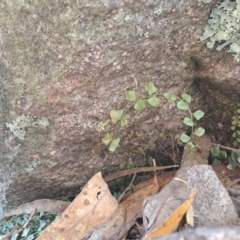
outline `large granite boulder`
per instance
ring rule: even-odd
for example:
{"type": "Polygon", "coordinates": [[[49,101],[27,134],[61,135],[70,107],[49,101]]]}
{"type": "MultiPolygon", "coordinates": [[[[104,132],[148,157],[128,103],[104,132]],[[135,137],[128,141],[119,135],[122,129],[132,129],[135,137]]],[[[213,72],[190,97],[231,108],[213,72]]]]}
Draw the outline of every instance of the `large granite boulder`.
{"type": "MultiPolygon", "coordinates": [[[[68,196],[79,192],[80,187],[96,172],[101,171],[105,174],[117,169],[124,161],[130,160],[135,164],[144,164],[145,160],[143,156],[135,153],[157,152],[161,149],[175,144],[181,132],[185,130],[182,121],[184,114],[176,108],[174,103],[163,100],[161,106],[157,108],[150,107],[137,114],[130,110],[131,118],[127,127],[120,130],[121,145],[114,153],[110,153],[106,146],[102,144],[101,139],[107,131],[114,129],[114,125],[102,127],[103,123],[108,119],[110,110],[123,108],[127,105],[122,96],[126,89],[134,89],[142,93],[147,82],[152,81],[160,91],[178,94],[189,92],[193,97],[192,109],[201,109],[207,113],[209,122],[221,118],[223,110],[231,112],[240,92],[239,67],[232,55],[206,48],[206,41],[201,42],[199,38],[203,34],[211,9],[217,1],[206,4],[194,0],[102,0],[98,1],[84,0],[48,0],[38,1],[2,0],[0,4],[0,132],[1,139],[0,148],[0,194],[1,198],[0,209],[4,211],[20,204],[41,198],[55,198],[68,196]],[[159,133],[165,132],[166,138],[158,138],[159,133]]],[[[210,122],[212,132],[221,131],[215,122],[210,122]]]]}

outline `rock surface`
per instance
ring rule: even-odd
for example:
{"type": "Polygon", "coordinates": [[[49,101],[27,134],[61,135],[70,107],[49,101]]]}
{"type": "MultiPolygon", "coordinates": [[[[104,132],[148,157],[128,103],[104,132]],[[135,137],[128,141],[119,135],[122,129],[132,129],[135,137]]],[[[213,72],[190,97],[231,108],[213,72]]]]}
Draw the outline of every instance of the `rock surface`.
{"type": "MultiPolygon", "coordinates": [[[[180,232],[168,235],[168,236],[154,238],[154,240],[177,240],[181,239],[186,240],[216,240],[214,239],[221,240],[229,239],[233,240],[237,240],[239,239],[240,229],[239,227],[228,227],[208,228],[206,227],[204,228],[190,229],[180,232]]],[[[151,240],[150,237],[149,240],[151,240]]]]}
{"type": "Polygon", "coordinates": [[[16,0],[2,0],[0,5],[0,136],[2,140],[0,144],[0,194],[1,198],[0,209],[2,211],[39,198],[53,198],[72,195],[78,193],[81,187],[97,171],[109,172],[117,168],[120,164],[129,159],[138,164],[144,164],[143,155],[135,156],[133,150],[143,151],[160,149],[173,144],[184,129],[181,120],[184,114],[177,110],[173,103],[168,103],[163,100],[159,108],[149,108],[139,114],[133,114],[127,128],[120,131],[121,147],[112,155],[101,142],[101,137],[115,127],[110,125],[108,129],[100,129],[99,125],[108,119],[110,110],[122,108],[127,105],[122,96],[126,89],[134,89],[142,93],[147,82],[152,81],[161,91],[179,94],[187,92],[194,96],[193,108],[199,108],[207,112],[217,108],[216,102],[230,110],[231,103],[238,100],[236,95],[240,92],[239,75],[239,67],[231,55],[207,49],[205,43],[199,40],[207,21],[211,8],[216,2],[204,4],[197,1],[161,0],[103,0],[97,1],[83,0],[45,0],[37,2],[16,0]],[[167,132],[171,138],[155,140],[160,132],[167,132]]]}

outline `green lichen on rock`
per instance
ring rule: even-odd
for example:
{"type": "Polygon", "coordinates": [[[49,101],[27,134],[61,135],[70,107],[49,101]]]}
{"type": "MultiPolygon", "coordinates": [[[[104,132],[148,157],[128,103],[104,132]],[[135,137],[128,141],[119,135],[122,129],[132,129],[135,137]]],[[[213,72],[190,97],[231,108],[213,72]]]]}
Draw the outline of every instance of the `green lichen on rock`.
{"type": "Polygon", "coordinates": [[[35,159],[27,166],[26,170],[27,172],[31,172],[35,170],[36,168],[42,166],[40,165],[45,165],[49,167],[50,168],[55,167],[53,166],[57,165],[57,163],[52,161],[48,159],[35,159]]]}
{"type": "Polygon", "coordinates": [[[153,11],[154,15],[158,15],[157,16],[161,15],[161,14],[163,10],[160,6],[159,7],[155,7],[153,11]]]}
{"type": "Polygon", "coordinates": [[[47,126],[49,126],[49,122],[47,118],[45,117],[38,119],[36,119],[30,116],[28,116],[22,115],[18,117],[11,123],[6,123],[6,125],[15,136],[21,140],[24,140],[25,136],[27,132],[27,128],[31,127],[39,129],[46,129],[47,126]]]}
{"type": "Polygon", "coordinates": [[[205,40],[209,38],[209,42],[207,44],[207,48],[213,48],[216,42],[220,44],[216,49],[219,51],[223,49],[224,47],[228,47],[228,52],[233,53],[234,59],[239,62],[240,60],[240,0],[232,1],[226,0],[217,4],[213,9],[210,15],[210,20],[209,18],[208,23],[205,27],[204,35],[200,37],[201,41],[205,40]]]}
{"type": "Polygon", "coordinates": [[[110,120],[109,119],[105,121],[101,121],[96,124],[96,129],[99,133],[100,132],[107,130],[109,128],[109,124],[110,120]]]}

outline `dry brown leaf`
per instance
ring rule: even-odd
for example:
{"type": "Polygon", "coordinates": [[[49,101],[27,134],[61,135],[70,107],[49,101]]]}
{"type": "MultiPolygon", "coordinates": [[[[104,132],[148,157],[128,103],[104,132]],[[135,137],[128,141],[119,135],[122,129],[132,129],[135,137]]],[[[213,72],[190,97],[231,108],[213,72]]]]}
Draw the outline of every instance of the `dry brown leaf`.
{"type": "Polygon", "coordinates": [[[100,172],[95,174],[84,187],[81,192],[62,214],[60,218],[56,219],[53,223],[49,225],[46,229],[36,240],[73,240],[82,239],[97,227],[107,220],[107,219],[113,215],[117,208],[118,204],[115,198],[111,194],[106,183],[104,181],[102,177],[100,172]]]}
{"type": "Polygon", "coordinates": [[[190,194],[187,200],[172,213],[159,227],[155,229],[144,237],[144,239],[145,239],[162,236],[166,235],[173,231],[179,223],[189,208],[192,204],[195,196],[196,194],[196,189],[193,189],[190,194]]]}
{"type": "MultiPolygon", "coordinates": [[[[139,194],[144,193],[143,198],[147,197],[146,189],[150,190],[151,193],[150,185],[153,188],[152,184],[153,178],[150,179],[136,186],[135,190],[136,195],[131,197],[129,196],[124,198],[123,204],[121,203],[118,210],[111,219],[102,226],[94,231],[90,237],[89,236],[88,240],[95,240],[100,239],[106,236],[108,236],[109,239],[113,238],[114,239],[119,239],[115,236],[119,234],[124,236],[125,232],[128,231],[128,227],[130,226],[131,227],[134,223],[134,219],[135,219],[141,216],[141,210],[138,204],[136,201],[133,207],[127,200],[131,201],[130,200],[131,198],[136,199],[132,201],[134,202],[137,198],[135,197],[139,194]],[[135,217],[130,216],[135,211],[134,208],[135,207],[140,210],[139,211],[139,215],[136,214],[135,217]],[[122,229],[122,234],[118,232],[118,229],[122,229]],[[128,221],[123,219],[132,219],[132,221],[128,221]],[[125,207],[125,203],[128,206],[130,210],[128,210],[128,207],[125,207]],[[114,232],[116,232],[115,235],[110,235],[114,232]],[[128,215],[129,212],[129,217],[128,215]],[[125,224],[128,223],[130,224],[125,224]]],[[[167,172],[162,174],[158,176],[158,182],[160,186],[160,188],[164,187],[173,177],[176,172],[177,171],[173,171],[171,172],[167,172]]],[[[218,169],[219,166],[214,166],[212,167],[218,169]]],[[[150,195],[154,194],[154,190],[153,192],[148,195],[150,195]]]]}
{"type": "Polygon", "coordinates": [[[123,238],[130,228],[134,225],[137,218],[141,217],[142,213],[142,203],[146,197],[158,193],[159,188],[156,176],[154,182],[150,185],[144,188],[140,189],[131,195],[127,197],[124,201],[119,204],[119,207],[115,214],[103,225],[97,229],[89,236],[88,240],[93,240],[106,239],[106,235],[110,239],[119,240],[123,238]]]}
{"type": "Polygon", "coordinates": [[[123,201],[121,205],[125,206],[126,214],[124,224],[120,231],[114,235],[115,239],[118,235],[122,235],[132,227],[135,223],[136,219],[142,216],[142,206],[144,199],[148,196],[150,196],[156,194],[159,190],[159,186],[157,180],[157,176],[156,178],[155,176],[154,181],[151,185],[136,192],[128,197],[123,201]]]}
{"type": "Polygon", "coordinates": [[[186,214],[186,222],[189,226],[194,227],[194,213],[192,205],[191,205],[188,210],[186,214]]]}
{"type": "MultiPolygon", "coordinates": [[[[39,199],[41,200],[37,200],[21,205],[14,209],[4,214],[3,217],[9,217],[14,215],[29,214],[36,209],[36,212],[48,212],[53,213],[60,214],[69,206],[70,202],[57,200],[47,199],[39,199]]],[[[213,170],[214,170],[222,183],[225,187],[226,188],[232,188],[239,189],[240,187],[233,180],[238,178],[240,173],[240,168],[237,168],[231,171],[226,168],[226,165],[212,165],[213,170]],[[227,176],[231,176],[230,180],[230,177],[227,176]]],[[[160,188],[164,187],[173,177],[175,175],[176,171],[170,171],[172,172],[167,172],[163,173],[160,175],[158,175],[158,181],[160,185],[160,188]]],[[[135,187],[136,191],[138,189],[144,188],[151,184],[153,180],[153,178],[150,179],[140,184],[135,187]]],[[[154,170],[154,167],[151,167],[151,170],[154,170]]],[[[114,174],[112,174],[108,176],[112,176],[114,174]]],[[[158,167],[155,168],[158,169],[158,167]]],[[[105,178],[104,179],[106,182],[105,178]]]]}

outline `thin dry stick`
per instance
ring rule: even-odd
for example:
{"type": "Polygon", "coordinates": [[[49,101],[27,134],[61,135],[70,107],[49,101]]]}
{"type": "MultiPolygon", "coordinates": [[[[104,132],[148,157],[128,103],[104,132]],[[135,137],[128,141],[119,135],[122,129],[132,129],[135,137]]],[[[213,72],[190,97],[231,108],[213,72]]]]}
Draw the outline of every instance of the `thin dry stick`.
{"type": "Polygon", "coordinates": [[[230,150],[230,151],[239,152],[240,154],[240,149],[237,149],[233,148],[218,144],[214,143],[211,143],[212,145],[217,146],[223,149],[230,150]]]}
{"type": "Polygon", "coordinates": [[[128,175],[141,172],[145,172],[159,170],[164,170],[170,168],[179,167],[179,165],[174,165],[170,166],[154,167],[145,167],[135,168],[127,169],[117,172],[110,174],[104,177],[104,179],[107,183],[108,182],[115,179],[128,175]]]}
{"type": "Polygon", "coordinates": [[[130,183],[126,189],[124,191],[119,197],[117,200],[119,204],[120,203],[122,199],[128,190],[130,190],[130,189],[132,186],[134,179],[135,181],[136,173],[134,173],[134,175],[130,183]]]}
{"type": "Polygon", "coordinates": [[[18,232],[19,226],[15,226],[10,232],[3,236],[2,240],[7,240],[15,233],[13,232],[18,232]]]}
{"type": "Polygon", "coordinates": [[[27,222],[21,227],[17,226],[12,229],[8,234],[4,235],[4,238],[3,236],[2,240],[6,240],[10,238],[15,232],[18,233],[22,232],[27,226],[32,219],[35,213],[36,213],[36,208],[31,214],[31,215],[27,222]]]}
{"type": "Polygon", "coordinates": [[[26,228],[29,223],[32,219],[35,213],[36,213],[36,209],[31,213],[30,217],[27,222],[26,222],[22,228],[24,228],[22,229],[26,228]]]}

